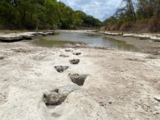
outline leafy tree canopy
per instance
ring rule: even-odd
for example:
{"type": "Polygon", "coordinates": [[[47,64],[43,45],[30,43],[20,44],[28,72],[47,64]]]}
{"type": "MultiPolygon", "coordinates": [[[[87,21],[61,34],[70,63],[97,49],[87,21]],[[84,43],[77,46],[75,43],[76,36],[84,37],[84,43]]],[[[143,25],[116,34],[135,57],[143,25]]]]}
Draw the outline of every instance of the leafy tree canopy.
{"type": "Polygon", "coordinates": [[[44,29],[54,29],[58,28],[67,29],[76,29],[76,26],[86,24],[84,25],[90,26],[94,26],[98,27],[101,26],[101,22],[93,17],[85,14],[84,12],[80,11],[75,11],[71,8],[67,6],[62,2],[58,2],[57,0],[0,0],[0,29],[37,29],[35,28],[44,29]]]}

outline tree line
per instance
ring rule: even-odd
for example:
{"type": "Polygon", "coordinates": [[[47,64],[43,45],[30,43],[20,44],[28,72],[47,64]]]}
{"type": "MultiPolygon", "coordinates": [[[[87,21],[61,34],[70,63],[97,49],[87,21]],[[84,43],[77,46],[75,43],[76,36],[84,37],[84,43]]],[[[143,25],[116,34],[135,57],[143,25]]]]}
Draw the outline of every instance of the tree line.
{"type": "Polygon", "coordinates": [[[77,29],[77,26],[81,25],[99,27],[102,25],[102,22],[92,16],[88,15],[81,11],[75,11],[71,8],[70,7],[65,5],[63,2],[55,0],[0,0],[0,29],[58,29],[56,28],[65,29],[77,29]]]}
{"type": "Polygon", "coordinates": [[[131,27],[135,26],[133,25],[146,24],[149,28],[149,30],[153,32],[157,32],[160,31],[160,0],[122,0],[122,2],[120,6],[117,10],[115,14],[109,18],[104,21],[103,24],[107,30],[126,30],[131,27]]]}

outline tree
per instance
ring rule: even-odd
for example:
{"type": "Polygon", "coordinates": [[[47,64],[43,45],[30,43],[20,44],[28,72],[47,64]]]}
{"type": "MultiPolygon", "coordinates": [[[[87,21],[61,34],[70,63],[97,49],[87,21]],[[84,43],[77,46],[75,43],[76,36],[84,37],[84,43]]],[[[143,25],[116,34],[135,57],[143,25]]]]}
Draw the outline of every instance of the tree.
{"type": "Polygon", "coordinates": [[[121,7],[117,9],[116,14],[118,14],[124,12],[125,12],[125,13],[127,16],[127,18],[129,21],[132,20],[135,22],[136,22],[136,17],[134,5],[132,0],[124,0],[122,1],[123,5],[122,3],[123,7],[122,5],[121,7]]]}
{"type": "MultiPolygon", "coordinates": [[[[87,17],[89,17],[84,13],[83,15],[83,12],[77,12],[75,11],[71,8],[67,6],[62,2],[58,2],[57,0],[0,0],[0,28],[13,29],[34,29],[38,27],[38,28],[43,29],[52,29],[59,28],[72,29],[76,29],[77,24],[78,25],[80,25],[83,23],[83,19],[82,19],[84,15],[87,17]]],[[[92,18],[92,22],[94,19],[96,18],[92,18]]],[[[96,23],[97,21],[98,20],[93,21],[96,23]]]]}

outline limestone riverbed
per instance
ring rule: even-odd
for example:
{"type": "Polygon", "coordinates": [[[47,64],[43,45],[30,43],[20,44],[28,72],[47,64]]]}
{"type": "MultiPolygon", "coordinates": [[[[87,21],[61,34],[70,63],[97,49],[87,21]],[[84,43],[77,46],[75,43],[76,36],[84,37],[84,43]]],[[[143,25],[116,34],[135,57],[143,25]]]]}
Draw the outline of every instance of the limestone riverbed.
{"type": "Polygon", "coordinates": [[[112,49],[78,48],[54,48],[39,47],[34,45],[29,42],[22,42],[8,43],[0,43],[0,116],[0,120],[119,120],[159,120],[160,118],[160,73],[160,59],[150,56],[152,55],[135,52],[130,52],[112,49]],[[71,63],[76,60],[78,60],[75,65],[71,63]]]}

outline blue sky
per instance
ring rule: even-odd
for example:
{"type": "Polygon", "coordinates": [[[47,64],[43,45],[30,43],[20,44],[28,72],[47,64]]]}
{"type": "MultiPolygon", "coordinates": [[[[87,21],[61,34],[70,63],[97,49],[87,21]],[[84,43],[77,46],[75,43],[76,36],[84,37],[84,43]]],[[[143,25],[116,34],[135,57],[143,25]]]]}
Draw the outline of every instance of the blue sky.
{"type": "Polygon", "coordinates": [[[68,7],[69,5],[72,9],[76,10],[80,10],[86,13],[86,14],[94,16],[96,18],[100,19],[102,21],[109,17],[115,13],[116,9],[120,4],[122,0],[59,0],[57,1],[60,1],[64,2],[68,7]]]}

